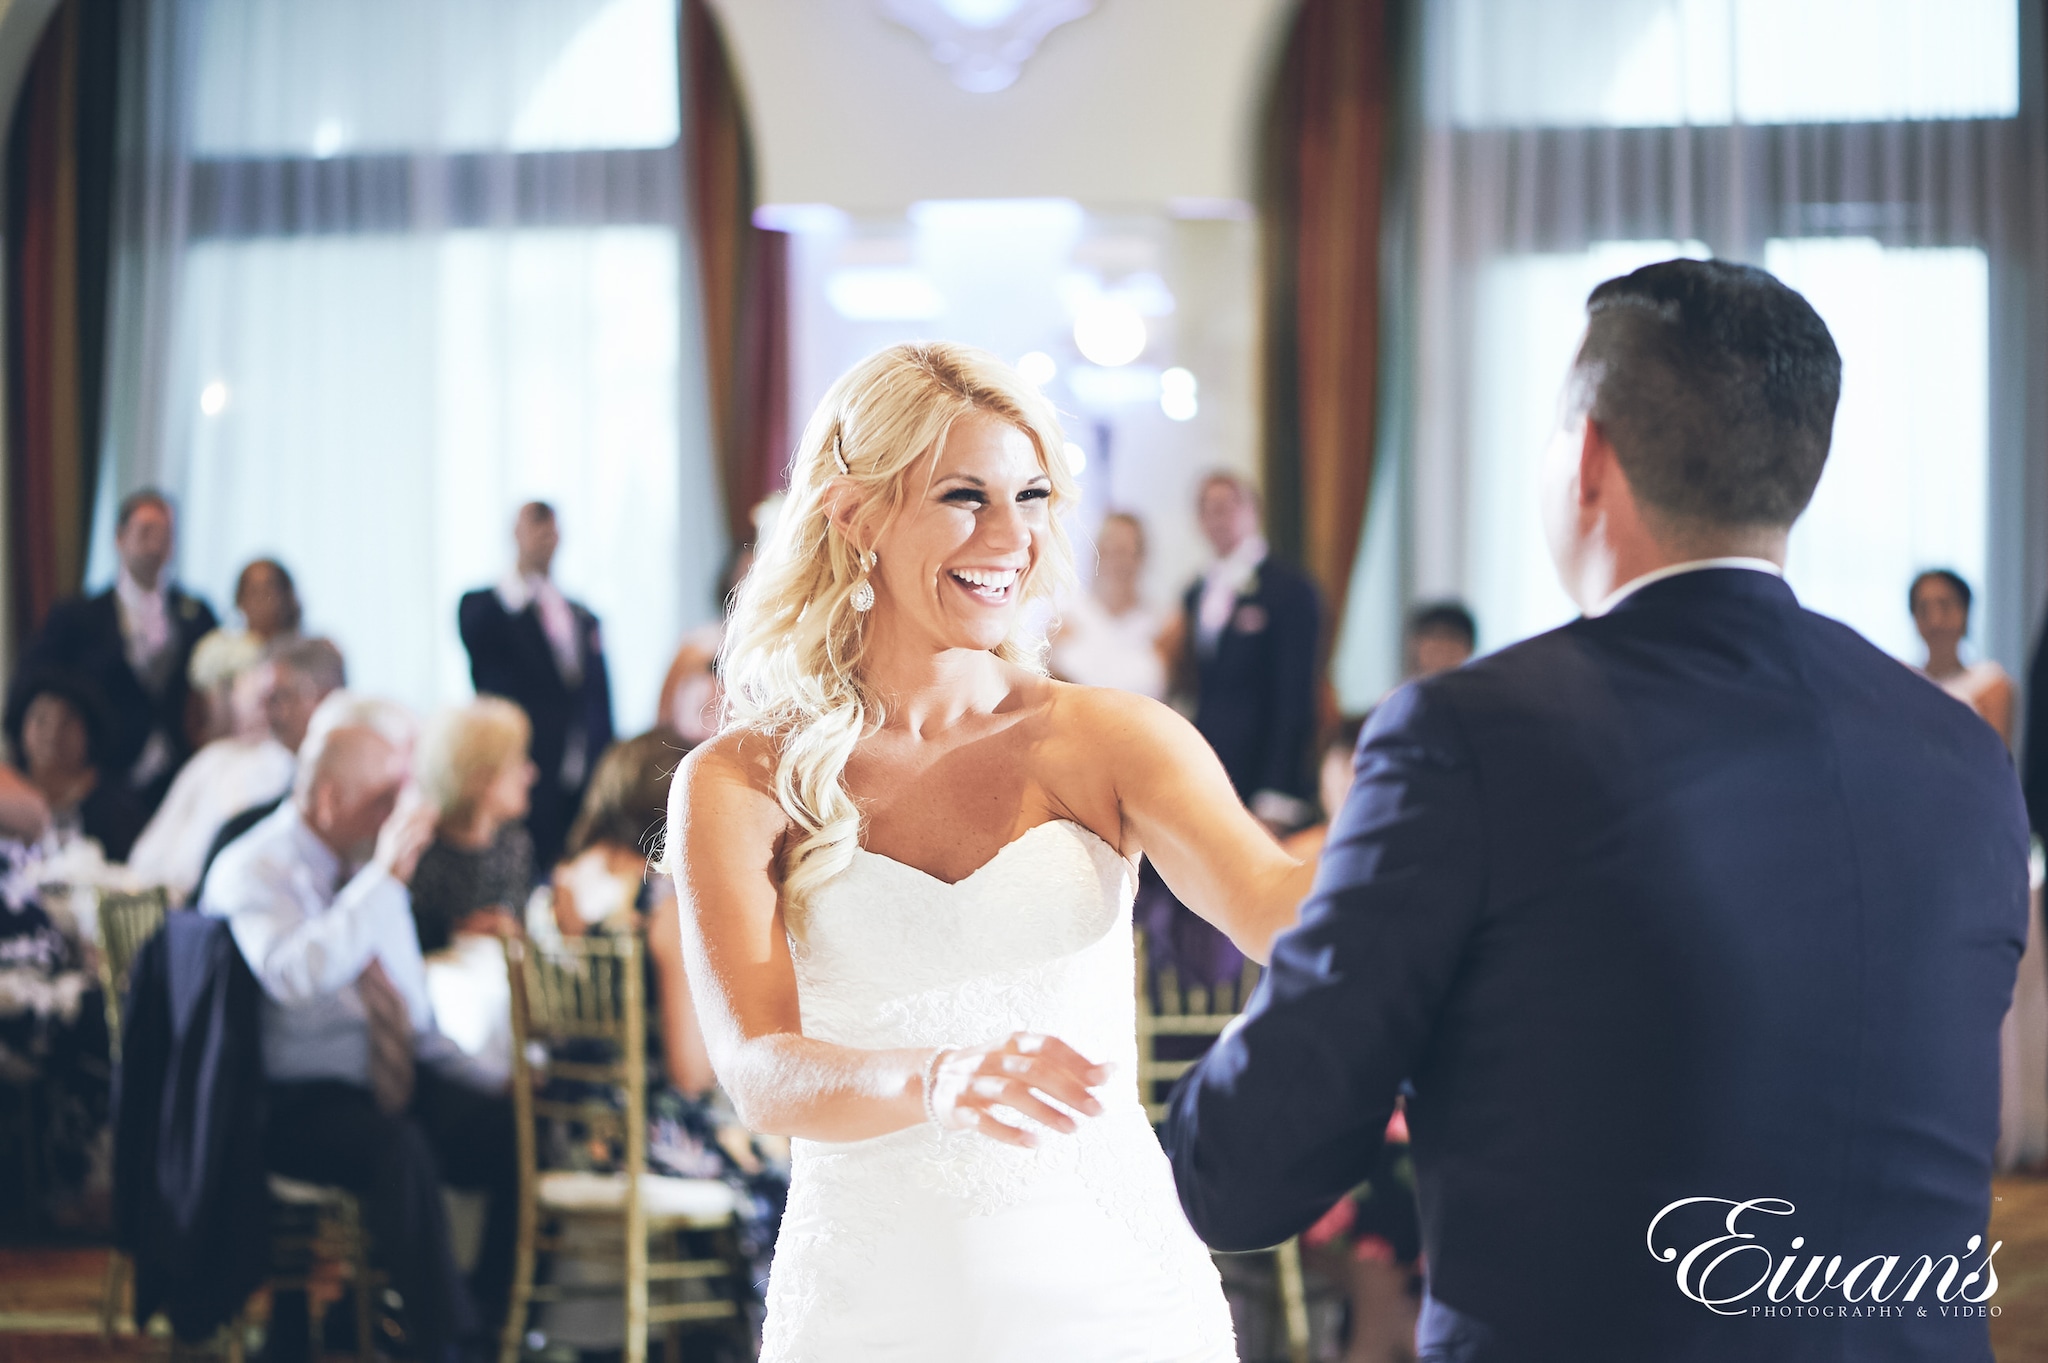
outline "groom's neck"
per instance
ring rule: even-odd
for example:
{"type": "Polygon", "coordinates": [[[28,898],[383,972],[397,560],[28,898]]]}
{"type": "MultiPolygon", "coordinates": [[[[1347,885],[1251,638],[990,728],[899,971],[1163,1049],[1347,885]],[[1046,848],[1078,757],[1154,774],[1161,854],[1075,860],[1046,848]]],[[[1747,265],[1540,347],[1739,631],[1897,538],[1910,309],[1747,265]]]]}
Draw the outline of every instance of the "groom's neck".
{"type": "Polygon", "coordinates": [[[1645,520],[1627,527],[1627,532],[1611,536],[1593,581],[1586,584],[1591,601],[1597,602],[1644,575],[1681,564],[1725,558],[1750,558],[1768,561],[1782,568],[1785,562],[1789,529],[1785,527],[1678,526],[1645,520]]]}

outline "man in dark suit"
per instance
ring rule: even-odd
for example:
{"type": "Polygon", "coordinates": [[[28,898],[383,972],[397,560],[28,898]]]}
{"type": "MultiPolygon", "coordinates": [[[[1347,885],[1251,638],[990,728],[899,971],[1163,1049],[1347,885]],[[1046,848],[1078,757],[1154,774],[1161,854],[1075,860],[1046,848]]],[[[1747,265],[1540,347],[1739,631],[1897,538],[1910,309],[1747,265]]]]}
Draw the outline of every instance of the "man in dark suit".
{"type": "Polygon", "coordinates": [[[1806,300],[1760,270],[1719,262],[1668,261],[1594,290],[1562,437],[1552,447],[1545,509],[1554,557],[1584,619],[1400,691],[1380,706],[1360,742],[1355,786],[1332,828],[1316,885],[1243,1018],[1177,1090],[1166,1135],[1186,1212],[1211,1244],[1233,1250],[1273,1243],[1308,1226],[1368,1171],[1404,1080],[1430,1277],[1418,1339],[1428,1361],[1913,1359],[1990,1363],[1986,1321],[1996,1268],[1984,1235],[1998,1119],[1999,1039],[2025,931],[2027,832],[2018,784],[1997,738],[1974,714],[1837,622],[1802,610],[1779,575],[1789,530],[1821,475],[1839,389],[1840,358],[1806,300]]]}
{"type": "Polygon", "coordinates": [[[193,750],[187,712],[191,694],[187,674],[193,647],[219,623],[207,603],[175,586],[168,569],[175,547],[175,514],[163,493],[145,488],[129,495],[119,504],[115,544],[120,567],[114,587],[95,596],[77,598],[55,605],[23,655],[21,677],[50,670],[88,677],[105,699],[110,731],[106,747],[108,765],[134,792],[145,818],[156,809],[174,776],[193,750]]]}
{"type": "Polygon", "coordinates": [[[1272,554],[1259,530],[1260,508],[1256,491],[1236,474],[1216,472],[1203,479],[1197,500],[1200,524],[1217,560],[1184,594],[1182,679],[1192,683],[1195,725],[1217,753],[1239,794],[1256,815],[1282,831],[1313,820],[1315,788],[1311,750],[1318,724],[1316,674],[1321,628],[1321,598],[1312,581],[1272,554]]]}
{"type": "Polygon", "coordinates": [[[549,577],[560,534],[550,505],[534,501],[521,508],[515,523],[516,567],[497,587],[464,594],[457,618],[477,693],[503,696],[522,706],[532,725],[532,757],[539,774],[532,791],[528,827],[534,843],[536,871],[544,875],[558,857],[568,828],[576,815],[591,771],[613,737],[609,684],[598,620],[587,608],[564,597],[549,577]]]}

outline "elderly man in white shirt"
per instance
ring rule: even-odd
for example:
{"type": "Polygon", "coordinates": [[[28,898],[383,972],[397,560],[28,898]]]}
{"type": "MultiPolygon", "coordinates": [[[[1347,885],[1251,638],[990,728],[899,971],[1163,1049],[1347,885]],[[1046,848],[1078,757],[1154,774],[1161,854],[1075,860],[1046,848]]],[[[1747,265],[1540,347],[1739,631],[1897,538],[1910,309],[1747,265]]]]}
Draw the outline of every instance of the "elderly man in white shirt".
{"type": "MultiPolygon", "coordinates": [[[[203,885],[201,909],[229,920],[238,945],[264,990],[263,1055],[271,1092],[267,1147],[272,1168],[288,1176],[350,1188],[361,1198],[373,1248],[404,1300],[408,1334],[420,1359],[487,1354],[502,1318],[516,1215],[515,1147],[510,1104],[435,1027],[406,884],[433,834],[433,814],[408,789],[410,752],[352,698],[341,692],[324,703],[302,748],[291,799],[222,852],[203,885]],[[455,1264],[439,1188],[444,1182],[491,1195],[483,1253],[467,1283],[455,1264]]],[[[301,1302],[286,1302],[270,1333],[274,1353],[306,1341],[301,1302]]]]}

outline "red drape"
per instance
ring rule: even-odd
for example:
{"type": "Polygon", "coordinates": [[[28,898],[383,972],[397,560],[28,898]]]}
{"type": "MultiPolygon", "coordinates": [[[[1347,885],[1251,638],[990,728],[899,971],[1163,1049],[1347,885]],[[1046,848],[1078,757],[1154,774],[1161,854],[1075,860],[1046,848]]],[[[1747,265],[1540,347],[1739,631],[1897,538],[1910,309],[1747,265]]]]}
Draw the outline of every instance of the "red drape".
{"type": "Polygon", "coordinates": [[[1381,201],[1393,79],[1388,0],[1303,0],[1283,54],[1266,124],[1262,195],[1267,313],[1265,459],[1269,535],[1278,550],[1297,559],[1320,585],[1340,621],[1364,520],[1373,474],[1379,343],[1381,201]]]}
{"type": "Polygon", "coordinates": [[[788,455],[788,255],[786,234],[754,227],[755,175],[743,93],[718,24],[704,0],[685,0],[683,41],[688,112],[686,152],[700,274],[712,424],[728,530],[736,544],[752,540],[751,507],[783,483],[788,455]]]}
{"type": "Polygon", "coordinates": [[[52,603],[81,589],[96,469],[104,345],[108,215],[113,147],[115,32],[113,7],[89,0],[63,0],[40,36],[8,127],[6,257],[8,532],[12,630],[17,644],[38,626],[52,603]]]}
{"type": "Polygon", "coordinates": [[[67,4],[56,13],[34,54],[14,115],[9,140],[8,352],[9,532],[15,629],[22,638],[38,624],[54,601],[76,590],[83,566],[80,472],[83,464],[78,391],[76,113],[78,18],[76,6],[67,4]]]}

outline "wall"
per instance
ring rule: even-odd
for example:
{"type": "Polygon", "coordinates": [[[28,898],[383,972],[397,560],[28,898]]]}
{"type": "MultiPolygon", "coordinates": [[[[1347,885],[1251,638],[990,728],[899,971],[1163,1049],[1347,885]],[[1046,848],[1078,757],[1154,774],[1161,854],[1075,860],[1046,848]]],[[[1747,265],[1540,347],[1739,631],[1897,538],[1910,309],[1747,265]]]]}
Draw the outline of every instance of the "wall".
{"type": "Polygon", "coordinates": [[[1151,597],[1164,605],[1206,561],[1192,518],[1193,487],[1203,471],[1222,466],[1257,476],[1259,407],[1257,230],[1250,218],[1255,134],[1274,50],[1294,0],[1100,0],[1094,12],[1051,32],[1012,87],[986,95],[961,91],[915,33],[882,16],[878,0],[713,0],[742,76],[754,132],[761,197],[776,224],[797,230],[792,283],[792,439],[831,380],[862,355],[890,341],[930,335],[985,345],[1008,359],[1042,348],[1068,369],[1078,358],[1063,331],[1072,322],[1053,286],[1063,271],[1080,270],[1111,286],[1139,272],[1159,276],[1175,298],[1173,315],[1156,319],[1139,369],[1187,366],[1201,381],[1201,412],[1188,423],[1163,420],[1157,404],[1129,403],[1107,419],[1054,387],[1073,439],[1092,449],[1108,433],[1116,458],[1083,476],[1089,495],[1077,529],[1084,538],[1109,508],[1139,511],[1152,533],[1151,597]],[[932,239],[915,204],[981,199],[1066,201],[1083,209],[1087,223],[1048,260],[1052,243],[1000,241],[1004,228],[925,260],[932,239]],[[949,306],[925,320],[887,324],[847,322],[824,299],[826,282],[839,267],[917,263],[942,282],[949,306]]]}
{"type": "Polygon", "coordinates": [[[1052,31],[1009,89],[975,95],[957,88],[917,34],[882,16],[875,0],[714,0],[745,86],[761,169],[763,202],[826,202],[860,215],[901,210],[924,199],[1067,197],[1091,209],[1159,207],[1178,197],[1250,198],[1255,115],[1270,52],[1294,0],[1100,0],[1094,12],[1052,31]]]}

